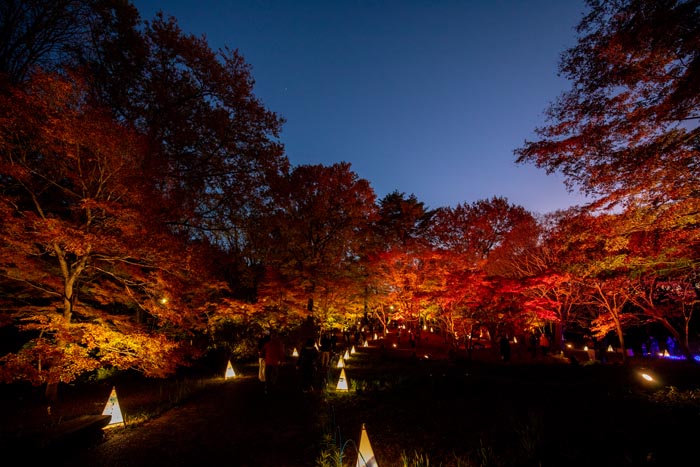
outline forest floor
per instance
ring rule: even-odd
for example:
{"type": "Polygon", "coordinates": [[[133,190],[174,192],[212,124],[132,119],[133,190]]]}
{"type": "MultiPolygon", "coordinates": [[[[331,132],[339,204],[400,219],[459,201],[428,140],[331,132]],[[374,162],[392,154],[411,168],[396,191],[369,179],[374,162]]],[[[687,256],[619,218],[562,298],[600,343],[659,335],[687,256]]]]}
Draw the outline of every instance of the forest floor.
{"type": "Polygon", "coordinates": [[[242,467],[355,466],[361,429],[364,424],[379,466],[601,466],[684,465],[694,451],[700,430],[700,367],[686,362],[661,359],[631,359],[626,363],[573,363],[568,359],[550,356],[534,359],[517,352],[510,363],[501,362],[489,348],[471,357],[448,358],[447,351],[437,343],[423,342],[417,349],[400,345],[395,349],[389,341],[358,349],[345,364],[348,392],[334,390],[341,370],[333,365],[320,375],[316,391],[303,392],[292,360],[283,368],[279,387],[266,394],[256,376],[256,365],[240,363],[235,379],[219,377],[177,382],[182,392],[193,392],[167,410],[160,410],[172,395],[173,382],[133,379],[122,381],[116,387],[125,423],[103,429],[96,439],[46,442],[45,431],[81,414],[101,414],[113,386],[107,382],[61,388],[62,403],[49,409],[39,402],[39,389],[3,388],[0,410],[0,449],[28,460],[45,460],[55,465],[108,466],[182,466],[216,464],[242,467]],[[654,376],[654,382],[642,379],[642,371],[654,376]]]}

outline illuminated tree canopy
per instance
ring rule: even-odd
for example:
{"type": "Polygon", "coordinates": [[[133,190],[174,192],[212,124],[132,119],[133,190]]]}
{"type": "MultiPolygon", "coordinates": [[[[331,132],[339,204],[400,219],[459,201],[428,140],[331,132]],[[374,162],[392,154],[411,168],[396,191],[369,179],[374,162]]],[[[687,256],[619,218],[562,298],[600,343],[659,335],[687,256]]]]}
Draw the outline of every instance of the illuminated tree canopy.
{"type": "Polygon", "coordinates": [[[657,0],[629,0],[588,1],[589,10],[578,27],[578,44],[561,55],[560,73],[572,83],[571,90],[566,92],[548,108],[549,125],[537,129],[539,140],[528,142],[516,152],[519,162],[532,162],[550,172],[561,171],[571,184],[612,203],[633,199],[656,204],[698,197],[700,130],[700,95],[697,90],[700,78],[700,6],[697,1],[657,0]]]}
{"type": "Polygon", "coordinates": [[[266,325],[289,329],[307,322],[325,330],[374,322],[386,328],[399,318],[412,325],[429,322],[448,338],[468,335],[474,326],[512,335],[534,331],[551,333],[557,347],[573,327],[625,347],[628,329],[654,324],[678,340],[690,357],[700,296],[700,174],[699,75],[700,7],[698,1],[644,0],[591,1],[579,28],[579,44],[563,53],[560,70],[572,87],[548,107],[548,124],[516,151],[518,161],[565,174],[569,186],[595,196],[594,203],[539,217],[499,196],[428,210],[416,196],[395,191],[378,200],[370,182],[359,177],[349,163],[291,166],[278,139],[284,121],[254,96],[251,69],[236,50],[211,51],[205,39],[184,34],[173,17],[143,21],[129,1],[5,1],[0,20],[0,329],[8,336],[0,352],[0,376],[3,381],[24,380],[53,387],[101,368],[133,369],[150,376],[165,376],[209,353],[241,347],[266,325]]]}

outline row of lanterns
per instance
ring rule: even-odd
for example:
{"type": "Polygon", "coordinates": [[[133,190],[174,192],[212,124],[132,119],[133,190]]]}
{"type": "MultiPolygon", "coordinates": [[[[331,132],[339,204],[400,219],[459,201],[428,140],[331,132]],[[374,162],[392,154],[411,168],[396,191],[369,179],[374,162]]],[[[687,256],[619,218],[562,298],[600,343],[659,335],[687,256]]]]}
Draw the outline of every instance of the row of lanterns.
{"type": "MultiPolygon", "coordinates": [[[[363,422],[360,437],[360,441],[358,449],[358,455],[356,467],[378,467],[378,465],[369,440],[365,425],[363,422]]],[[[354,345],[350,350],[346,350],[344,354],[339,357],[337,367],[342,369],[336,386],[336,390],[342,392],[347,392],[349,388],[347,378],[345,372],[345,360],[349,359],[351,355],[356,353],[354,345]]],[[[232,367],[230,360],[227,366],[225,377],[227,379],[235,377],[235,372],[232,367]]],[[[298,352],[296,347],[291,355],[298,356],[298,352]]]]}
{"type": "MultiPolygon", "coordinates": [[[[379,467],[370,442],[364,422],[361,429],[357,460],[355,466],[356,467],[379,467]]],[[[348,383],[345,371],[345,360],[349,359],[351,354],[356,353],[354,345],[349,352],[347,349],[344,354],[338,358],[337,368],[341,369],[340,375],[336,387],[336,391],[344,392],[348,392],[348,383]]],[[[362,345],[367,346],[367,341],[362,345]]]]}
{"type": "MultiPolygon", "coordinates": [[[[358,449],[358,455],[356,467],[379,467],[371,446],[364,423],[363,422],[360,437],[360,441],[358,449]]],[[[101,415],[109,415],[111,418],[106,426],[109,427],[125,424],[119,403],[115,387],[113,387],[103,411],[101,415]]],[[[340,356],[338,360],[337,366],[341,371],[336,387],[337,391],[344,392],[348,392],[348,383],[345,371],[345,360],[349,359],[351,355],[356,353],[354,345],[350,350],[346,350],[344,355],[340,356]]],[[[225,372],[224,379],[236,378],[236,373],[229,359],[225,372]]],[[[298,352],[294,348],[293,355],[298,357],[298,352]]]]}

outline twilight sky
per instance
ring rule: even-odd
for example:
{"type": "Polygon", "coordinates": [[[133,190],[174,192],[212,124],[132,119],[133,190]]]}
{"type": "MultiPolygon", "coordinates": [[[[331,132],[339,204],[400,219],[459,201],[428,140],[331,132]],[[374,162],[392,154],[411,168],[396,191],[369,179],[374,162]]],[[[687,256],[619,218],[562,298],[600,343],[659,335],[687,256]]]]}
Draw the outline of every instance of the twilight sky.
{"type": "Polygon", "coordinates": [[[583,196],[567,193],[561,178],[529,165],[517,165],[512,151],[533,137],[533,128],[544,123],[544,109],[569,83],[556,75],[559,54],[576,42],[575,28],[584,12],[584,0],[131,0],[147,21],[159,10],[176,18],[183,32],[205,37],[213,50],[228,46],[239,51],[251,66],[255,84],[254,92],[265,106],[287,120],[280,136],[292,165],[349,162],[353,171],[370,182],[379,199],[393,190],[414,195],[430,209],[501,196],[538,214],[585,202],[583,196]]]}

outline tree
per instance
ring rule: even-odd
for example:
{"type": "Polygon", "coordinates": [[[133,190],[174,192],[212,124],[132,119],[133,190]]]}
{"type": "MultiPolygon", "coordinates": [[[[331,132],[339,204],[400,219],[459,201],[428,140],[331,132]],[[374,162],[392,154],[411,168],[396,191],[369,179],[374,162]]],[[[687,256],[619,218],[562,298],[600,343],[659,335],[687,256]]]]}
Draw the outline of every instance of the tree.
{"type": "Polygon", "coordinates": [[[625,331],[628,327],[639,324],[639,318],[629,304],[628,294],[629,284],[627,277],[622,276],[616,277],[609,277],[603,274],[596,276],[586,277],[584,282],[588,289],[588,295],[591,305],[597,308],[598,314],[591,324],[592,333],[600,338],[604,338],[611,331],[616,333],[622,352],[623,360],[626,358],[625,331]]]}
{"type": "Polygon", "coordinates": [[[45,69],[51,69],[68,57],[73,46],[87,40],[88,35],[85,26],[85,21],[90,12],[90,2],[81,0],[6,0],[0,4],[0,82],[5,79],[8,84],[16,85],[26,80],[34,67],[40,66],[45,69]]]}
{"type": "Polygon", "coordinates": [[[253,93],[254,82],[250,67],[236,49],[211,50],[205,38],[184,34],[173,17],[167,19],[161,14],[144,24],[141,34],[135,29],[139,23],[131,25],[127,11],[123,22],[117,22],[107,15],[107,20],[119,27],[113,36],[102,35],[91,54],[81,58],[92,71],[92,87],[100,101],[114,106],[115,115],[130,122],[147,137],[152,146],[146,162],[148,169],[158,174],[157,186],[165,201],[162,218],[174,229],[195,237],[212,239],[232,248],[239,245],[225,243],[230,232],[245,232],[249,225],[249,214],[259,210],[270,200],[269,185],[273,178],[285,175],[290,167],[278,139],[283,120],[263,106],[253,93]],[[130,54],[111,54],[114,49],[129,50],[130,54]]]}
{"type": "Polygon", "coordinates": [[[195,329],[202,329],[205,322],[197,312],[207,299],[195,298],[206,275],[196,259],[200,256],[156,222],[148,206],[159,204],[141,169],[146,147],[135,131],[112,120],[108,113],[87,103],[86,90],[77,77],[67,78],[36,73],[25,89],[15,89],[11,96],[0,97],[0,213],[3,217],[0,232],[0,287],[3,291],[4,324],[14,324],[24,335],[23,346],[2,356],[1,379],[26,379],[36,384],[46,383],[48,396],[53,396],[58,381],[69,382],[83,373],[104,366],[138,369],[148,375],[162,376],[170,373],[186,358],[183,336],[195,329]]]}
{"type": "MultiPolygon", "coordinates": [[[[700,163],[700,95],[697,91],[700,80],[700,3],[696,0],[589,0],[586,14],[578,26],[578,43],[562,55],[559,70],[573,85],[547,108],[547,125],[536,129],[538,140],[528,141],[515,152],[519,163],[532,162],[550,172],[562,171],[571,190],[575,187],[596,198],[590,209],[607,209],[622,215],[613,219],[623,225],[611,228],[596,241],[608,248],[601,271],[629,274],[626,281],[619,278],[615,287],[629,304],[649,303],[630,275],[649,278],[661,271],[675,269],[675,273],[690,274],[698,267],[698,234],[700,222],[700,163]],[[632,238],[642,236],[651,240],[658,238],[675,239],[675,244],[644,254],[632,251],[632,238]],[[620,267],[624,260],[630,261],[624,269],[620,267]]],[[[603,284],[596,282],[594,286],[604,290],[603,284]]]]}
{"type": "Polygon", "coordinates": [[[149,140],[152,150],[144,164],[149,172],[159,174],[154,181],[163,201],[158,216],[172,231],[218,245],[222,249],[219,267],[236,297],[253,302],[257,299],[261,282],[265,276],[265,262],[271,252],[268,224],[275,195],[270,186],[289,175],[289,164],[277,139],[283,120],[263,106],[254,94],[251,70],[237,50],[212,51],[204,38],[183,34],[174,19],[158,15],[138,33],[128,10],[116,16],[104,15],[116,33],[105,37],[95,47],[95,55],[84,58],[96,76],[91,87],[100,92],[98,100],[112,105],[115,114],[134,124],[149,140]]]}
{"type": "Polygon", "coordinates": [[[691,322],[700,301],[699,288],[695,271],[692,275],[674,276],[647,274],[632,278],[629,285],[627,299],[640,310],[641,314],[652,322],[660,323],[663,327],[677,342],[683,355],[689,359],[693,358],[690,344],[691,322]]]}
{"type": "Polygon", "coordinates": [[[660,324],[676,340],[687,357],[691,357],[689,334],[691,319],[697,306],[698,288],[696,283],[698,255],[700,244],[700,232],[692,225],[677,225],[676,216],[673,209],[656,209],[643,207],[629,208],[618,216],[618,233],[626,239],[627,251],[627,266],[630,271],[628,298],[640,312],[643,319],[660,324]]]}
{"type": "Polygon", "coordinates": [[[269,178],[288,171],[288,163],[278,138],[283,120],[263,106],[254,94],[250,67],[236,49],[211,50],[205,38],[184,34],[174,18],[157,14],[151,22],[142,20],[137,9],[126,0],[32,0],[25,2],[9,1],[0,18],[0,34],[9,40],[0,44],[0,66],[4,66],[1,58],[7,56],[7,73],[13,82],[22,82],[36,66],[65,71],[78,70],[88,84],[88,98],[97,102],[100,107],[111,110],[116,121],[125,122],[146,137],[148,148],[141,169],[151,176],[150,182],[160,193],[159,209],[151,211],[157,220],[168,225],[172,231],[218,245],[225,250],[220,256],[231,263],[221,267],[237,296],[253,300],[256,285],[262,274],[260,245],[251,240],[256,236],[258,214],[269,200],[269,178]]]}
{"type": "Polygon", "coordinates": [[[348,163],[338,163],[331,166],[315,165],[304,165],[296,167],[286,176],[279,177],[273,185],[274,201],[269,220],[267,243],[272,246],[266,261],[267,267],[275,270],[274,276],[283,289],[297,297],[295,306],[299,309],[311,312],[320,317],[336,311],[345,310],[355,312],[364,307],[364,285],[360,261],[366,254],[365,246],[370,238],[370,227],[375,215],[375,195],[369,183],[352,172],[348,163]],[[337,294],[338,289],[345,293],[341,296],[337,294]],[[326,309],[316,309],[322,304],[326,309]]]}
{"type": "MultiPolygon", "coordinates": [[[[368,263],[370,286],[374,292],[371,301],[375,312],[380,318],[383,310],[390,308],[394,319],[405,320],[417,325],[421,318],[420,290],[425,279],[423,271],[423,263],[417,252],[413,250],[409,252],[404,248],[398,246],[387,251],[378,252],[372,255],[368,263]]],[[[385,327],[388,320],[380,320],[385,327]]]]}
{"type": "Polygon", "coordinates": [[[493,293],[493,284],[484,285],[500,276],[504,277],[511,274],[510,268],[513,260],[529,248],[537,239],[537,225],[533,216],[522,207],[510,204],[505,198],[493,197],[493,198],[436,210],[427,235],[429,243],[434,250],[449,253],[448,257],[450,262],[449,270],[453,278],[461,277],[462,283],[452,278],[450,286],[450,296],[470,297],[461,299],[470,304],[469,311],[470,316],[480,315],[480,321],[487,321],[494,327],[499,324],[496,316],[510,314],[513,310],[507,308],[514,303],[509,300],[499,301],[493,293]],[[493,300],[489,303],[483,298],[490,295],[493,300]],[[484,287],[473,287],[472,280],[484,287]],[[475,293],[478,289],[480,298],[476,301],[475,293]]]}
{"type": "Polygon", "coordinates": [[[494,303],[493,284],[482,269],[464,263],[463,256],[452,251],[426,250],[422,256],[423,272],[424,281],[420,284],[418,297],[422,309],[427,311],[427,316],[441,324],[441,328],[450,339],[471,334],[472,324],[488,321],[490,304],[494,303]]]}
{"type": "Polygon", "coordinates": [[[465,203],[452,207],[441,208],[436,211],[427,234],[431,245],[436,248],[452,251],[463,256],[465,261],[473,265],[481,264],[482,268],[494,250],[504,247],[509,240],[515,241],[515,234],[521,229],[525,229],[535,225],[535,220],[524,208],[510,204],[507,199],[500,197],[494,197],[487,200],[479,200],[469,205],[465,203]]]}
{"type": "Polygon", "coordinates": [[[386,246],[400,245],[407,246],[412,243],[424,241],[425,232],[435,211],[426,210],[423,202],[418,201],[417,197],[412,194],[408,196],[404,193],[395,191],[388,194],[379,201],[378,212],[379,217],[376,223],[376,231],[380,244],[386,246]]]}
{"type": "MultiPolygon", "coordinates": [[[[27,1],[0,6],[0,36],[22,47],[0,48],[0,63],[6,75],[2,90],[10,95],[9,82],[33,86],[23,97],[14,89],[3,117],[18,128],[8,126],[3,145],[3,215],[23,222],[2,224],[8,253],[2,287],[20,301],[31,301],[26,315],[37,321],[54,294],[63,298],[64,321],[74,338],[86,321],[106,323],[99,330],[106,331],[119,320],[123,336],[94,339],[74,347],[99,358],[80,360],[84,370],[103,364],[137,368],[149,374],[165,374],[186,360],[185,336],[206,335],[213,325],[250,312],[246,305],[223,299],[230,291],[253,302],[267,252],[257,223],[271,199],[269,182],[288,172],[288,163],[277,140],[282,121],[254,96],[250,68],[236,50],[211,51],[205,39],[183,34],[174,19],[159,15],[150,23],[142,22],[137,10],[126,0],[27,1]],[[37,96],[44,78],[37,66],[59,71],[67,80],[53,80],[43,95],[24,109],[19,102],[37,96]],[[145,353],[150,335],[164,341],[150,348],[178,356],[167,358],[145,353]],[[138,338],[145,343],[120,351],[108,344],[131,345],[138,338]],[[206,256],[229,261],[229,265],[205,264],[206,256]],[[228,290],[210,272],[226,278],[231,286],[228,290]],[[25,126],[8,109],[20,109],[16,116],[28,116],[25,126]],[[114,361],[99,355],[101,344],[114,361]],[[61,284],[44,282],[63,276],[61,284]],[[46,252],[58,255],[56,266],[46,252]],[[99,315],[110,308],[109,319],[99,315]]],[[[48,328],[45,350],[61,353],[70,339],[48,328]]],[[[47,374],[38,372],[37,381],[47,374]]]]}
{"type": "Polygon", "coordinates": [[[425,247],[425,234],[434,211],[426,210],[423,202],[418,201],[416,196],[395,191],[388,194],[377,203],[377,218],[372,224],[372,238],[367,247],[368,254],[364,259],[363,263],[367,304],[373,315],[382,324],[385,334],[389,323],[396,315],[412,319],[413,305],[408,302],[405,295],[399,293],[398,282],[401,269],[410,262],[410,258],[416,258],[425,247]]]}
{"type": "Polygon", "coordinates": [[[578,317],[576,311],[585,306],[583,298],[583,284],[581,278],[573,272],[572,265],[581,260],[577,248],[568,248],[571,241],[579,237],[581,228],[586,228],[586,221],[581,219],[580,208],[572,208],[568,210],[551,213],[540,219],[540,234],[537,242],[517,254],[511,256],[506,269],[511,272],[506,276],[517,278],[521,285],[521,291],[525,299],[523,305],[525,314],[530,316],[531,327],[534,327],[544,322],[554,324],[553,344],[563,351],[562,346],[568,326],[576,323],[578,317]]]}
{"type": "Polygon", "coordinates": [[[516,151],[518,163],[532,162],[550,172],[562,171],[571,187],[578,185],[584,192],[602,197],[601,201],[613,204],[635,199],[655,205],[691,199],[697,205],[698,196],[700,133],[700,95],[697,90],[700,79],[700,3],[696,0],[683,1],[673,0],[588,0],[589,10],[577,28],[579,37],[577,45],[563,53],[559,69],[573,86],[547,109],[548,125],[537,129],[539,140],[529,141],[516,151]]]}

